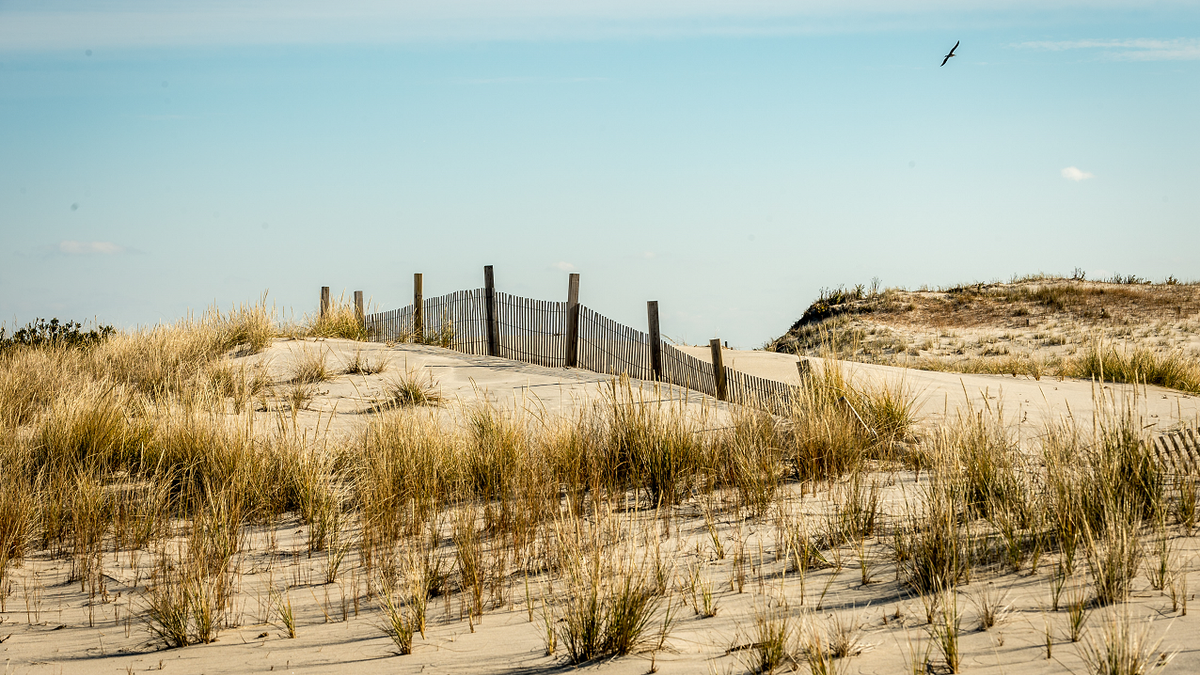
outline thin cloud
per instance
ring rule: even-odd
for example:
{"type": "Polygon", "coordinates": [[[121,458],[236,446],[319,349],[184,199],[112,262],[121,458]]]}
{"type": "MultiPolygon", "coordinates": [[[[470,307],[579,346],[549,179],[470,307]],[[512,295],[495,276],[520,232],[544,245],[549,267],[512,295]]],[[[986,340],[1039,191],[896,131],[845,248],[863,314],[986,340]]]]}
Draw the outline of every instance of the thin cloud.
{"type": "Polygon", "coordinates": [[[1105,58],[1110,60],[1139,61],[1200,60],[1200,39],[1111,39],[1103,40],[1091,39],[1086,40],[1025,42],[1012,45],[1017,48],[1057,52],[1077,50],[1088,50],[1097,52],[1105,58]]]}
{"type": "Polygon", "coordinates": [[[552,267],[561,271],[568,272],[573,272],[577,270],[577,268],[574,264],[563,261],[553,263],[552,267]]]}
{"type": "Polygon", "coordinates": [[[1070,166],[1062,169],[1060,174],[1066,179],[1077,182],[1093,178],[1094,174],[1082,170],[1074,166],[1070,166]]]}
{"type": "MultiPolygon", "coordinates": [[[[72,0],[15,0],[0,7],[0,51],[65,49],[92,50],[98,56],[105,47],[209,46],[239,44],[336,44],[460,40],[601,39],[802,34],[864,32],[905,24],[926,25],[931,17],[1022,12],[1047,8],[1095,8],[1095,0],[982,0],[965,5],[959,0],[919,0],[907,4],[881,0],[608,0],[602,3],[578,0],[342,0],[332,3],[319,0],[247,0],[239,3],[205,0],[110,0],[100,3],[72,0]]],[[[1105,9],[1141,8],[1142,0],[1102,0],[1105,9]]],[[[1175,0],[1165,0],[1165,4],[1184,4],[1175,0]]]]}
{"type": "Polygon", "coordinates": [[[112,242],[100,241],[85,242],[70,240],[60,241],[57,247],[59,253],[70,255],[112,255],[125,253],[128,249],[112,242]]]}

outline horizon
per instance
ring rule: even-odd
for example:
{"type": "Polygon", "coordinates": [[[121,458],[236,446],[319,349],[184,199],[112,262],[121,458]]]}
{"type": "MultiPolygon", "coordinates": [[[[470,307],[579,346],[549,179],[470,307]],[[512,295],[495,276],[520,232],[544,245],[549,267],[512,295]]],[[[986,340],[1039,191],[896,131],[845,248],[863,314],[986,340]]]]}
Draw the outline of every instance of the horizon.
{"type": "Polygon", "coordinates": [[[1200,243],[1197,109],[1200,11],[1187,3],[927,2],[903,11],[878,2],[585,3],[501,2],[297,4],[268,1],[234,7],[181,0],[165,7],[139,1],[8,4],[0,9],[0,321],[13,330],[39,317],[131,327],[174,321],[187,314],[267,299],[297,314],[315,311],[320,286],[347,294],[359,289],[381,310],[410,303],[413,272],[423,272],[425,297],[482,285],[482,266],[494,265],[498,290],[539,299],[565,299],[568,272],[581,272],[581,302],[619,322],[644,330],[646,300],[659,300],[663,335],[693,344],[715,337],[749,349],[783,334],[823,289],[879,281],[883,287],[945,286],[1082,268],[1091,279],[1129,273],[1152,280],[1199,278],[1190,254],[1200,243]],[[938,64],[957,40],[962,46],[943,68],[938,64]]]}

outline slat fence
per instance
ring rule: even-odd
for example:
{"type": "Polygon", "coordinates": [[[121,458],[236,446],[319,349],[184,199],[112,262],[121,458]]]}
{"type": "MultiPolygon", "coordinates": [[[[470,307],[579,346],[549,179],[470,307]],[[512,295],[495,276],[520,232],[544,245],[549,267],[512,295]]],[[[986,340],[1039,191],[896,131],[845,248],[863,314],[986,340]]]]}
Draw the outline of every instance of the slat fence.
{"type": "Polygon", "coordinates": [[[697,358],[670,345],[664,343],[662,349],[662,357],[663,379],[669,383],[704,393],[710,396],[716,396],[716,387],[713,364],[697,358]]]}
{"type": "Polygon", "coordinates": [[[650,351],[650,342],[647,334],[609,319],[584,306],[580,306],[577,366],[596,372],[615,375],[625,374],[632,378],[653,379],[650,351]]]}
{"type": "MultiPolygon", "coordinates": [[[[497,291],[495,295],[500,357],[551,367],[563,367],[566,363],[566,336],[568,328],[568,303],[530,299],[497,291]]],[[[577,367],[600,373],[654,380],[648,334],[612,320],[580,304],[577,355],[577,367]]],[[[441,345],[464,353],[482,355],[488,351],[486,292],[482,287],[424,299],[422,342],[441,345]]],[[[797,399],[799,390],[796,386],[743,373],[725,367],[729,402],[756,407],[783,414],[797,399]]],[[[714,396],[716,387],[713,364],[662,342],[661,381],[714,396]]],[[[402,308],[369,314],[364,319],[370,340],[383,342],[412,342],[415,336],[413,304],[402,308]]]]}
{"type": "Polygon", "coordinates": [[[799,403],[799,387],[782,382],[763,378],[737,371],[725,366],[726,381],[729,401],[741,405],[760,408],[779,414],[783,414],[790,410],[794,404],[799,403]]]}
{"type": "Polygon", "coordinates": [[[464,290],[426,300],[424,312],[425,319],[424,336],[426,342],[434,344],[447,344],[454,350],[470,354],[481,355],[487,353],[486,307],[484,289],[464,290]]]}
{"type": "Polygon", "coordinates": [[[404,342],[411,341],[413,334],[413,306],[409,305],[402,308],[369,314],[364,319],[369,340],[380,342],[404,342]]]}
{"type": "Polygon", "coordinates": [[[529,299],[497,291],[496,296],[499,330],[500,356],[528,363],[551,367],[565,367],[566,360],[567,303],[529,299]]]}
{"type": "MultiPolygon", "coordinates": [[[[495,295],[498,320],[500,357],[551,367],[565,367],[568,325],[568,303],[530,299],[496,291],[495,295]]],[[[578,367],[600,373],[650,380],[655,378],[651,361],[649,335],[612,320],[580,304],[577,356],[578,367]]],[[[423,299],[423,342],[445,346],[464,353],[479,355],[488,353],[486,290],[479,288],[423,299]]],[[[784,414],[800,400],[801,388],[787,383],[766,379],[725,367],[728,402],[784,414]]],[[[1151,442],[1152,450],[1163,469],[1170,473],[1200,478],[1200,429],[1185,428],[1158,435],[1151,442]]],[[[717,395],[713,364],[662,342],[661,381],[713,396],[717,395]]],[[[415,338],[414,307],[410,306],[373,313],[363,317],[370,341],[411,342],[415,338]]]]}

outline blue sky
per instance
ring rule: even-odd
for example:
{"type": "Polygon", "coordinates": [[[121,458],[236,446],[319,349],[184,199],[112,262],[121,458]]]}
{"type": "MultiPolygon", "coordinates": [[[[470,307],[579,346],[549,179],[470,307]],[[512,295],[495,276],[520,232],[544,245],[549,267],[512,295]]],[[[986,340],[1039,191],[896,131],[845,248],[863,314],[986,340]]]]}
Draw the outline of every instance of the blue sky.
{"type": "Polygon", "coordinates": [[[651,0],[603,3],[522,1],[173,3],[0,3],[0,319],[11,327],[39,316],[96,320],[125,327],[174,320],[189,311],[267,298],[284,310],[312,311],[320,286],[363,291],[381,308],[400,306],[411,297],[411,272],[424,272],[426,296],[482,285],[482,265],[493,263],[501,290],[546,299],[565,296],[567,271],[581,272],[583,303],[641,329],[647,299],[659,299],[664,333],[696,344],[716,336],[752,348],[783,332],[823,287],[871,282],[912,287],[998,279],[1039,271],[1196,278],[1200,237],[1200,11],[1194,3],[954,2],[893,3],[651,0]],[[963,44],[944,69],[938,63],[957,39],[963,44]]]}

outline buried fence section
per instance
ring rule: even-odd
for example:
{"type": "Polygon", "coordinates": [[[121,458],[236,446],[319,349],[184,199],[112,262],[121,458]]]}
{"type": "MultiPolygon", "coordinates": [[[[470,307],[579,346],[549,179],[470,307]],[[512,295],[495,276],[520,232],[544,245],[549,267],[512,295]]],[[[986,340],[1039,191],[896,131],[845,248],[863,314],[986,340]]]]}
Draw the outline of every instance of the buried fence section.
{"type": "Polygon", "coordinates": [[[568,326],[568,302],[536,300],[494,291],[496,310],[497,332],[499,356],[533,364],[551,367],[564,367],[567,363],[566,337],[568,326]]]}
{"type": "MultiPolygon", "coordinates": [[[[776,414],[787,414],[793,405],[799,401],[799,387],[787,383],[754,376],[723,366],[725,379],[724,400],[736,404],[760,408],[776,414]]],[[[662,349],[663,381],[718,398],[718,384],[713,363],[688,354],[670,345],[664,344],[662,349]]]]}
{"type": "Polygon", "coordinates": [[[1185,428],[1164,433],[1154,438],[1151,447],[1161,466],[1169,472],[1174,474],[1196,476],[1200,475],[1200,433],[1190,428],[1185,428]]]}

